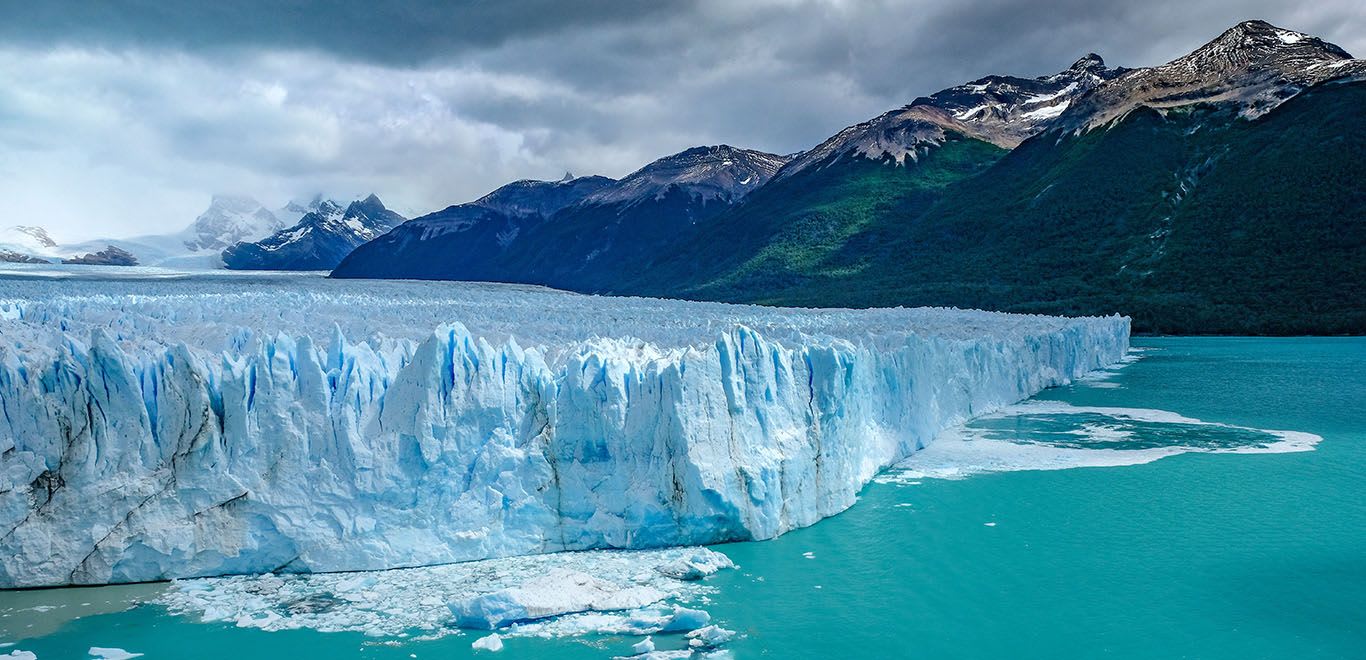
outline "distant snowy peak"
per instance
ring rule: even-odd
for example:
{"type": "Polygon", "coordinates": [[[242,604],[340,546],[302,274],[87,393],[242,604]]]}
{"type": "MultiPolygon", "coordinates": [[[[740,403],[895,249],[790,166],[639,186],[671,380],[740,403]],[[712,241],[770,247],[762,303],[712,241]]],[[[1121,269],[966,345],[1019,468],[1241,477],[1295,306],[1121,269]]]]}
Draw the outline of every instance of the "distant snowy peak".
{"type": "Polygon", "coordinates": [[[214,195],[208,209],[187,229],[184,245],[190,252],[209,251],[219,251],[238,242],[263,238],[286,226],[275,215],[251,197],[231,195],[214,195]]]}
{"type": "Polygon", "coordinates": [[[1202,103],[1229,104],[1237,107],[1242,115],[1251,118],[1264,114],[1307,87],[1333,79],[1366,77],[1366,60],[1355,59],[1340,47],[1314,36],[1278,27],[1264,21],[1255,20],[1239,23],[1192,53],[1160,66],[1131,70],[1100,86],[1077,103],[1055,122],[1063,130],[1085,129],[1103,125],[1130,112],[1137,107],[1167,108],[1202,103]]]}
{"type": "Polygon", "coordinates": [[[771,179],[787,161],[787,157],[758,151],[741,149],[727,145],[695,147],[657,160],[624,178],[586,197],[583,204],[607,204],[632,203],[661,198],[672,189],[706,201],[719,199],[728,203],[734,203],[771,179]]]}
{"type": "Polygon", "coordinates": [[[284,270],[327,270],[333,268],[356,247],[385,233],[405,220],[403,216],[386,208],[376,195],[372,195],[344,206],[332,200],[317,200],[309,206],[315,207],[292,226],[278,231],[261,240],[234,244],[222,252],[222,259],[229,269],[284,270]]]}
{"type": "Polygon", "coordinates": [[[7,228],[4,234],[0,236],[0,241],[9,242],[11,237],[20,238],[21,241],[29,242],[36,247],[43,248],[56,248],[58,244],[51,237],[44,228],[36,226],[24,226],[20,225],[7,228]]]}
{"type": "Polygon", "coordinates": [[[317,209],[307,214],[292,228],[286,233],[299,231],[306,232],[320,231],[339,236],[344,236],[362,242],[370,240],[383,233],[405,220],[403,216],[386,208],[376,195],[372,194],[364,199],[353,202],[344,208],[336,202],[329,200],[320,202],[317,209]]]}
{"type": "Polygon", "coordinates": [[[615,183],[614,179],[602,176],[574,177],[568,173],[560,181],[520,180],[504,185],[470,204],[514,217],[547,216],[615,183]]]}
{"type": "Polygon", "coordinates": [[[18,225],[0,229],[0,257],[0,261],[23,262],[46,261],[59,256],[59,246],[42,227],[18,225]]]}
{"type": "Polygon", "coordinates": [[[1049,76],[1030,79],[1007,76],[989,76],[915,100],[910,107],[926,109],[931,108],[948,113],[952,119],[945,119],[938,113],[929,113],[929,120],[943,127],[1008,148],[1041,131],[1044,125],[1064,112],[1073,101],[1095,87],[1124,73],[1127,69],[1107,67],[1099,55],[1090,53],[1076,61],[1068,69],[1049,76]]]}
{"type": "Polygon", "coordinates": [[[988,76],[917,99],[909,105],[847,128],[813,149],[796,156],[778,176],[782,178],[818,164],[826,164],[845,157],[861,157],[875,160],[890,159],[898,164],[917,159],[924,148],[942,143],[949,131],[1009,148],[1042,131],[1075,100],[1097,86],[1122,74],[1127,70],[1108,68],[1098,54],[1088,54],[1060,73],[1037,78],[1021,78],[1010,76],[988,76]]]}
{"type": "Polygon", "coordinates": [[[317,211],[327,200],[321,195],[315,195],[310,201],[304,202],[296,200],[291,200],[284,206],[274,212],[276,217],[280,219],[282,228],[294,225],[310,212],[317,211]]]}

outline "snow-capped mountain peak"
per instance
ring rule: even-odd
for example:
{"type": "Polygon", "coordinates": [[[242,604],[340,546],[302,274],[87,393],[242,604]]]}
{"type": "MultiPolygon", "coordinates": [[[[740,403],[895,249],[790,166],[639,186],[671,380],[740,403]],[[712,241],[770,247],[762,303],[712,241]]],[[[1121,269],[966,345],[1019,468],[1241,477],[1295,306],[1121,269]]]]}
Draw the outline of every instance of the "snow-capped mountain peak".
{"type": "Polygon", "coordinates": [[[209,208],[195,220],[185,233],[184,245],[190,252],[209,251],[218,251],[237,242],[262,238],[282,228],[283,224],[276,216],[253,198],[246,196],[220,194],[212,197],[209,208]]]}
{"type": "Polygon", "coordinates": [[[609,204],[662,198],[671,188],[705,200],[720,199],[731,204],[768,181],[788,161],[784,156],[751,150],[724,145],[695,147],[654,161],[617,182],[585,198],[584,204],[609,204]]]}
{"type": "Polygon", "coordinates": [[[280,230],[261,240],[234,244],[223,251],[223,259],[228,268],[243,269],[292,270],[319,270],[332,268],[355,247],[384,233],[405,220],[402,216],[386,208],[375,194],[344,206],[334,201],[317,199],[309,205],[315,207],[289,228],[280,230]]]}
{"type": "Polygon", "coordinates": [[[0,229],[0,262],[41,262],[50,260],[59,256],[58,245],[42,227],[18,225],[0,229]]]}
{"type": "Polygon", "coordinates": [[[1245,117],[1253,118],[1264,114],[1309,86],[1332,79],[1366,77],[1366,60],[1355,59],[1340,47],[1314,36],[1278,27],[1264,21],[1254,20],[1239,23],[1189,54],[1162,65],[1131,70],[1101,85],[1076,103],[1055,123],[1061,130],[1081,130],[1103,125],[1141,106],[1164,108],[1206,103],[1234,106],[1245,117]]]}
{"type": "Polygon", "coordinates": [[[1124,73],[1125,69],[1108,68],[1098,55],[1088,54],[1056,74],[1035,78],[992,75],[940,91],[930,96],[917,98],[909,105],[847,128],[820,145],[798,156],[779,173],[778,178],[786,177],[810,167],[847,157],[859,157],[877,160],[888,158],[898,164],[917,159],[920,149],[944,142],[946,130],[1011,149],[1025,139],[1042,131],[1076,99],[1095,87],[1124,73]]]}

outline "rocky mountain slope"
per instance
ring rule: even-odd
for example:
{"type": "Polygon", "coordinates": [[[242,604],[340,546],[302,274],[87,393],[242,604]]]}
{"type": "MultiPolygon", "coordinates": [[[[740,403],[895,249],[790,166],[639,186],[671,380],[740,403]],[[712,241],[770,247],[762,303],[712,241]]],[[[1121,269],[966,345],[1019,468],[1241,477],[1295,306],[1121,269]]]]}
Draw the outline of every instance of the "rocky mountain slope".
{"type": "Polygon", "coordinates": [[[617,181],[597,176],[555,182],[518,182],[500,189],[480,200],[420,218],[357,250],[333,272],[336,277],[395,277],[425,279],[487,280],[538,284],[586,290],[602,289],[643,268],[660,254],[690,236],[702,222],[722,212],[771,179],[787,160],[780,156],[723,145],[693,148],[658,160],[617,181]]]}
{"type": "Polygon", "coordinates": [[[1114,72],[1074,99],[1052,119],[1028,127],[1035,134],[1007,153],[991,133],[935,127],[945,138],[903,134],[916,159],[900,159],[884,148],[878,161],[854,158],[780,177],[732,211],[701,228],[691,243],[675,247],[668,257],[612,288],[611,292],[818,306],[952,305],[1053,313],[1128,313],[1139,331],[1277,333],[1366,331],[1366,312],[1350,299],[1366,286],[1359,256],[1366,247],[1366,202],[1361,195],[1360,172],[1366,171],[1366,150],[1359,127],[1365,112],[1363,64],[1332,44],[1256,20],[1236,26],[1198,50],[1163,66],[1114,72]]]}

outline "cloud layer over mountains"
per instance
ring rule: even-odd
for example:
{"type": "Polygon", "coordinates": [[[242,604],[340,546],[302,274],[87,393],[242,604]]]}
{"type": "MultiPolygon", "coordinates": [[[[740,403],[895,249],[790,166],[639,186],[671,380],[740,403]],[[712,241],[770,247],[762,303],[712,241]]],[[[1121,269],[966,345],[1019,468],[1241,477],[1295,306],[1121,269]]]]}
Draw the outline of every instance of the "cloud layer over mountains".
{"type": "Polygon", "coordinates": [[[812,0],[563,3],[536,0],[520,2],[335,3],[326,11],[255,1],[228,3],[123,3],[117,11],[97,3],[56,2],[13,4],[0,24],[0,190],[23,223],[45,225],[61,240],[170,231],[188,224],[215,192],[248,192],[271,205],[318,191],[344,197],[375,191],[406,216],[469,200],[518,177],[557,178],[566,170],[621,176],[657,157],[699,144],[727,143],[781,154],[808,148],[841,128],[939,89],[990,73],[1033,76],[1058,70],[1088,51],[1099,52],[1111,65],[1152,65],[1188,51],[1242,19],[1257,18],[1321,36],[1356,54],[1366,51],[1366,19],[1355,0],[1335,0],[1307,5],[1285,1],[1109,3],[1057,0],[1045,6],[1022,0],[967,0],[949,3],[812,0]]]}

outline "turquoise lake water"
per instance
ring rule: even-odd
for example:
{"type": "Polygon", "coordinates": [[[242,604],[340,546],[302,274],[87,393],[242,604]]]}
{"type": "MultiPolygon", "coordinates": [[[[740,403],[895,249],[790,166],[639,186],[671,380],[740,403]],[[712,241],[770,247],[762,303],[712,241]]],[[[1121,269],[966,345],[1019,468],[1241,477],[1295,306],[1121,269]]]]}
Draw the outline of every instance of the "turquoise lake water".
{"type": "MultiPolygon", "coordinates": [[[[1144,357],[1109,378],[1047,391],[1035,399],[1068,404],[1078,410],[1041,406],[1038,414],[999,416],[970,425],[975,435],[1026,448],[1158,450],[1175,445],[1219,450],[1270,445],[1278,438],[1256,429],[1302,431],[1323,437],[1314,451],[1295,453],[1185,453],[1141,465],[985,473],[958,479],[912,478],[870,485],[849,512],[772,541],[715,546],[741,566],[707,579],[715,590],[707,607],[716,622],[741,634],[727,648],[734,658],[932,657],[1366,658],[1366,339],[1153,338],[1135,340],[1144,357]],[[1158,410],[1228,426],[1128,418],[1095,412],[1114,408],[1158,410]]],[[[499,655],[470,649],[474,636],[460,634],[424,641],[367,638],[359,633],[269,632],[174,615],[151,603],[163,585],[0,593],[0,643],[48,658],[86,658],[89,646],[117,647],[155,658],[602,658],[625,654],[638,638],[605,636],[552,639],[511,638],[499,655]]],[[[681,638],[655,637],[661,649],[681,647],[681,638]]]]}

